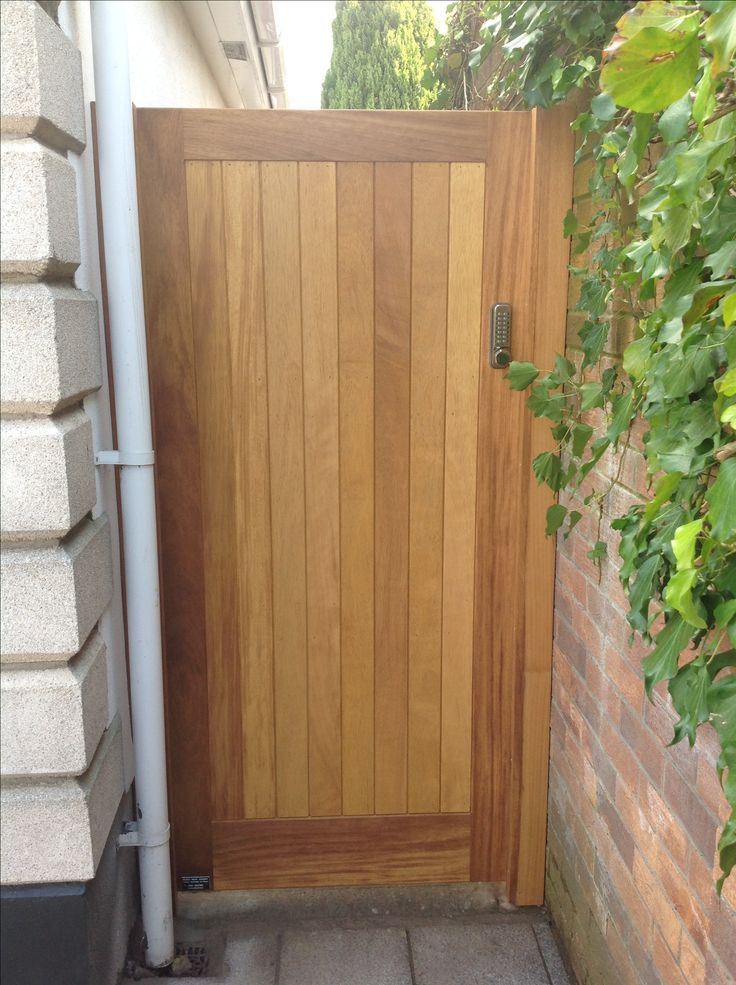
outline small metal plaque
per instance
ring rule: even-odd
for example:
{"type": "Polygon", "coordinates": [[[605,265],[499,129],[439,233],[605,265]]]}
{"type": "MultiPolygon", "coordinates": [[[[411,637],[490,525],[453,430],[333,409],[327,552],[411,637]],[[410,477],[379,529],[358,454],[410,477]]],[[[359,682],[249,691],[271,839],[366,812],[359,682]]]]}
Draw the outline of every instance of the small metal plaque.
{"type": "Polygon", "coordinates": [[[210,875],[186,875],[181,877],[182,890],[189,892],[198,892],[210,890],[210,875]]]}

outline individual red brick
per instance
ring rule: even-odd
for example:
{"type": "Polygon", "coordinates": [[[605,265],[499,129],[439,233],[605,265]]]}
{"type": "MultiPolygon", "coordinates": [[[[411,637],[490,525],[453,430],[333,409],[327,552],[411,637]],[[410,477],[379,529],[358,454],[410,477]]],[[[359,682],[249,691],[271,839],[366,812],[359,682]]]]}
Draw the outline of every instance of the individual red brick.
{"type": "Polygon", "coordinates": [[[660,880],[666,894],[698,947],[704,952],[708,939],[708,922],[701,903],[693,894],[689,882],[662,847],[657,846],[656,855],[652,860],[653,867],[660,880]]]}
{"type": "MultiPolygon", "coordinates": [[[[703,913],[708,917],[713,907],[718,904],[718,898],[716,893],[717,869],[717,860],[710,864],[697,852],[691,850],[689,855],[688,876],[689,883],[692,889],[697,896],[703,913]]],[[[734,882],[733,878],[727,881],[727,885],[734,882]]],[[[726,891],[724,886],[724,896],[726,891]]]]}
{"type": "Polygon", "coordinates": [[[621,732],[624,738],[635,753],[639,762],[651,781],[657,789],[663,789],[665,758],[662,743],[629,707],[625,706],[621,710],[621,732]]]}
{"type": "Polygon", "coordinates": [[[706,957],[706,977],[707,985],[733,985],[736,978],[736,969],[732,968],[727,968],[721,960],[714,948],[710,947],[706,957]]]}
{"type": "Polygon", "coordinates": [[[652,945],[652,956],[655,967],[660,975],[662,985],[691,985],[687,981],[670,951],[659,932],[655,932],[652,945]]]}
{"type": "Polygon", "coordinates": [[[696,849],[707,859],[712,859],[716,846],[718,825],[718,819],[703,805],[697,792],[688,784],[684,782],[679,772],[671,762],[666,767],[664,792],[665,798],[681,821],[696,849]]]}
{"type": "Polygon", "coordinates": [[[627,660],[623,659],[618,648],[608,644],[604,650],[604,664],[606,673],[616,686],[625,699],[634,711],[640,713],[643,707],[644,695],[643,681],[640,675],[632,669],[631,665],[627,660]]]}
{"type": "MultiPolygon", "coordinates": [[[[639,801],[639,791],[632,791],[624,784],[616,783],[615,804],[622,819],[638,844],[646,844],[656,835],[648,821],[639,801]]],[[[640,777],[639,788],[644,781],[640,777]]]]}
{"type": "Polygon", "coordinates": [[[712,764],[703,757],[698,757],[697,764],[697,772],[696,789],[711,812],[723,823],[730,814],[730,809],[715,769],[712,764]]]}
{"type": "Polygon", "coordinates": [[[606,793],[602,785],[599,785],[598,794],[598,809],[621,856],[629,870],[633,868],[634,840],[615,807],[606,793]]]}
{"type": "Polygon", "coordinates": [[[722,901],[720,905],[713,908],[711,915],[709,927],[709,942],[725,966],[736,974],[736,913],[726,902],[722,901]]]}
{"type": "Polygon", "coordinates": [[[669,805],[659,794],[650,783],[643,781],[640,788],[642,808],[651,827],[683,873],[687,872],[687,862],[689,846],[688,838],[678,819],[673,813],[669,805]]]}
{"type": "Polygon", "coordinates": [[[601,733],[601,744],[618,775],[628,786],[632,791],[636,789],[639,772],[637,761],[631,749],[623,739],[620,733],[604,721],[601,733]]]}
{"type": "Polygon", "coordinates": [[[634,856],[633,875],[635,883],[642,898],[652,916],[655,923],[673,954],[677,954],[682,934],[682,924],[678,914],[667,897],[659,881],[646,864],[641,852],[637,849],[634,856]]]}
{"type": "Polygon", "coordinates": [[[680,948],[680,967],[689,985],[707,985],[705,957],[686,932],[682,936],[680,948]]]}
{"type": "Polygon", "coordinates": [[[674,763],[684,781],[694,786],[696,779],[697,760],[685,742],[681,742],[674,746],[669,746],[674,734],[674,724],[676,718],[670,707],[657,698],[654,702],[646,704],[645,719],[647,724],[667,748],[666,757],[670,764],[674,763]]]}

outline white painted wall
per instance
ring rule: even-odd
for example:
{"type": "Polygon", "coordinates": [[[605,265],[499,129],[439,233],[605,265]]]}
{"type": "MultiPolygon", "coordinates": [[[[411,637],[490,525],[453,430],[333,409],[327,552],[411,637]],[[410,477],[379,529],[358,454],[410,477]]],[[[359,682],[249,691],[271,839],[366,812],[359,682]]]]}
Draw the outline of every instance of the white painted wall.
{"type": "MultiPolygon", "coordinates": [[[[128,7],[129,43],[131,54],[131,79],[134,103],[139,106],[179,107],[222,107],[226,104],[179,3],[174,0],[130,0],[128,7]]],[[[94,99],[94,87],[89,0],[63,0],[59,9],[59,25],[79,48],[82,57],[87,139],[87,148],[81,155],[68,154],[76,173],[82,261],[75,276],[75,285],[96,295],[102,313],[102,298],[91,129],[90,104],[94,99]]],[[[97,468],[97,500],[95,515],[106,513],[110,520],[112,538],[114,579],[113,598],[101,621],[100,631],[107,645],[109,703],[109,721],[119,714],[123,729],[126,789],[134,777],[128,694],[120,560],[120,537],[114,472],[112,467],[97,468]]],[[[102,340],[103,387],[83,403],[92,423],[94,449],[113,449],[111,406],[104,336],[102,340]]]]}

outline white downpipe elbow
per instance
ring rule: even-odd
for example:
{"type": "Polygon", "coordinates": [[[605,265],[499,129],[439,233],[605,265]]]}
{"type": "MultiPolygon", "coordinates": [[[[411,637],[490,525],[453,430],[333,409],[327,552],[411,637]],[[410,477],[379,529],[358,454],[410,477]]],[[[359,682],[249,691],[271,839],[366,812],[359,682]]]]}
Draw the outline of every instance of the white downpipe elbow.
{"type": "Polygon", "coordinates": [[[147,938],[146,959],[150,967],[164,967],[174,959],[174,947],[168,816],[158,558],[153,464],[124,464],[152,461],[152,440],[139,233],[132,108],[129,71],[125,0],[92,0],[91,9],[99,173],[105,251],[110,337],[121,475],[120,489],[124,553],[137,816],[137,834],[126,842],[138,846],[143,927],[147,938]]]}

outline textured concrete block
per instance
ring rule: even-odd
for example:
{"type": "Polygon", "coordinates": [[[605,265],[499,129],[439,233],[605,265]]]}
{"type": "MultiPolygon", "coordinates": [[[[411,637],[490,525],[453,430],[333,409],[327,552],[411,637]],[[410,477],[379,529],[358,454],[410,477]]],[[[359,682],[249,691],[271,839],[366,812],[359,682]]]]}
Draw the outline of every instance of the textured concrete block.
{"type": "Polygon", "coordinates": [[[87,771],[106,725],[108,717],[106,656],[104,641],[94,632],[79,654],[66,665],[39,669],[4,667],[0,676],[0,693],[2,700],[2,715],[0,719],[0,771],[3,776],[51,775],[62,774],[77,776],[87,771]]]}
{"type": "Polygon", "coordinates": [[[409,934],[412,950],[416,985],[446,985],[449,981],[461,985],[549,985],[549,980],[531,924],[509,924],[421,927],[410,929],[409,934]]]}
{"type": "Polygon", "coordinates": [[[354,930],[286,931],[283,936],[279,978],[280,985],[374,985],[411,985],[412,979],[406,935],[401,928],[383,928],[370,930],[354,930]]]}
{"type": "Polygon", "coordinates": [[[3,140],[0,168],[2,206],[0,212],[0,269],[5,277],[12,275],[29,278],[71,275],[80,263],[80,250],[75,178],[71,164],[65,158],[30,139],[3,140]]]}
{"type": "Polygon", "coordinates": [[[4,885],[18,885],[35,883],[88,881],[94,876],[123,792],[122,740],[120,726],[117,718],[105,734],[86,773],[79,778],[47,779],[34,782],[4,780],[0,800],[0,816],[2,848],[0,882],[4,885]]]}
{"type": "Polygon", "coordinates": [[[0,106],[2,132],[23,136],[32,136],[63,149],[82,150],[85,142],[85,132],[81,56],[73,43],[43,10],[33,0],[15,0],[0,4],[0,106]]]}
{"type": "Polygon", "coordinates": [[[107,517],[101,517],[93,521],[85,521],[61,544],[32,548],[4,548],[1,557],[3,590],[0,597],[2,661],[10,663],[39,661],[60,662],[68,660],[79,651],[110,600],[112,591],[111,545],[107,517]]]}
{"type": "Polygon", "coordinates": [[[4,283],[0,289],[0,409],[3,414],[50,414],[98,389],[102,381],[96,298],[91,295],[66,286],[37,283],[4,283]]]}
{"type": "Polygon", "coordinates": [[[96,498],[91,422],[83,410],[76,409],[55,418],[7,418],[0,421],[0,449],[3,465],[0,475],[0,508],[1,534],[4,543],[28,540],[47,540],[63,538],[92,508],[96,498]]]}

